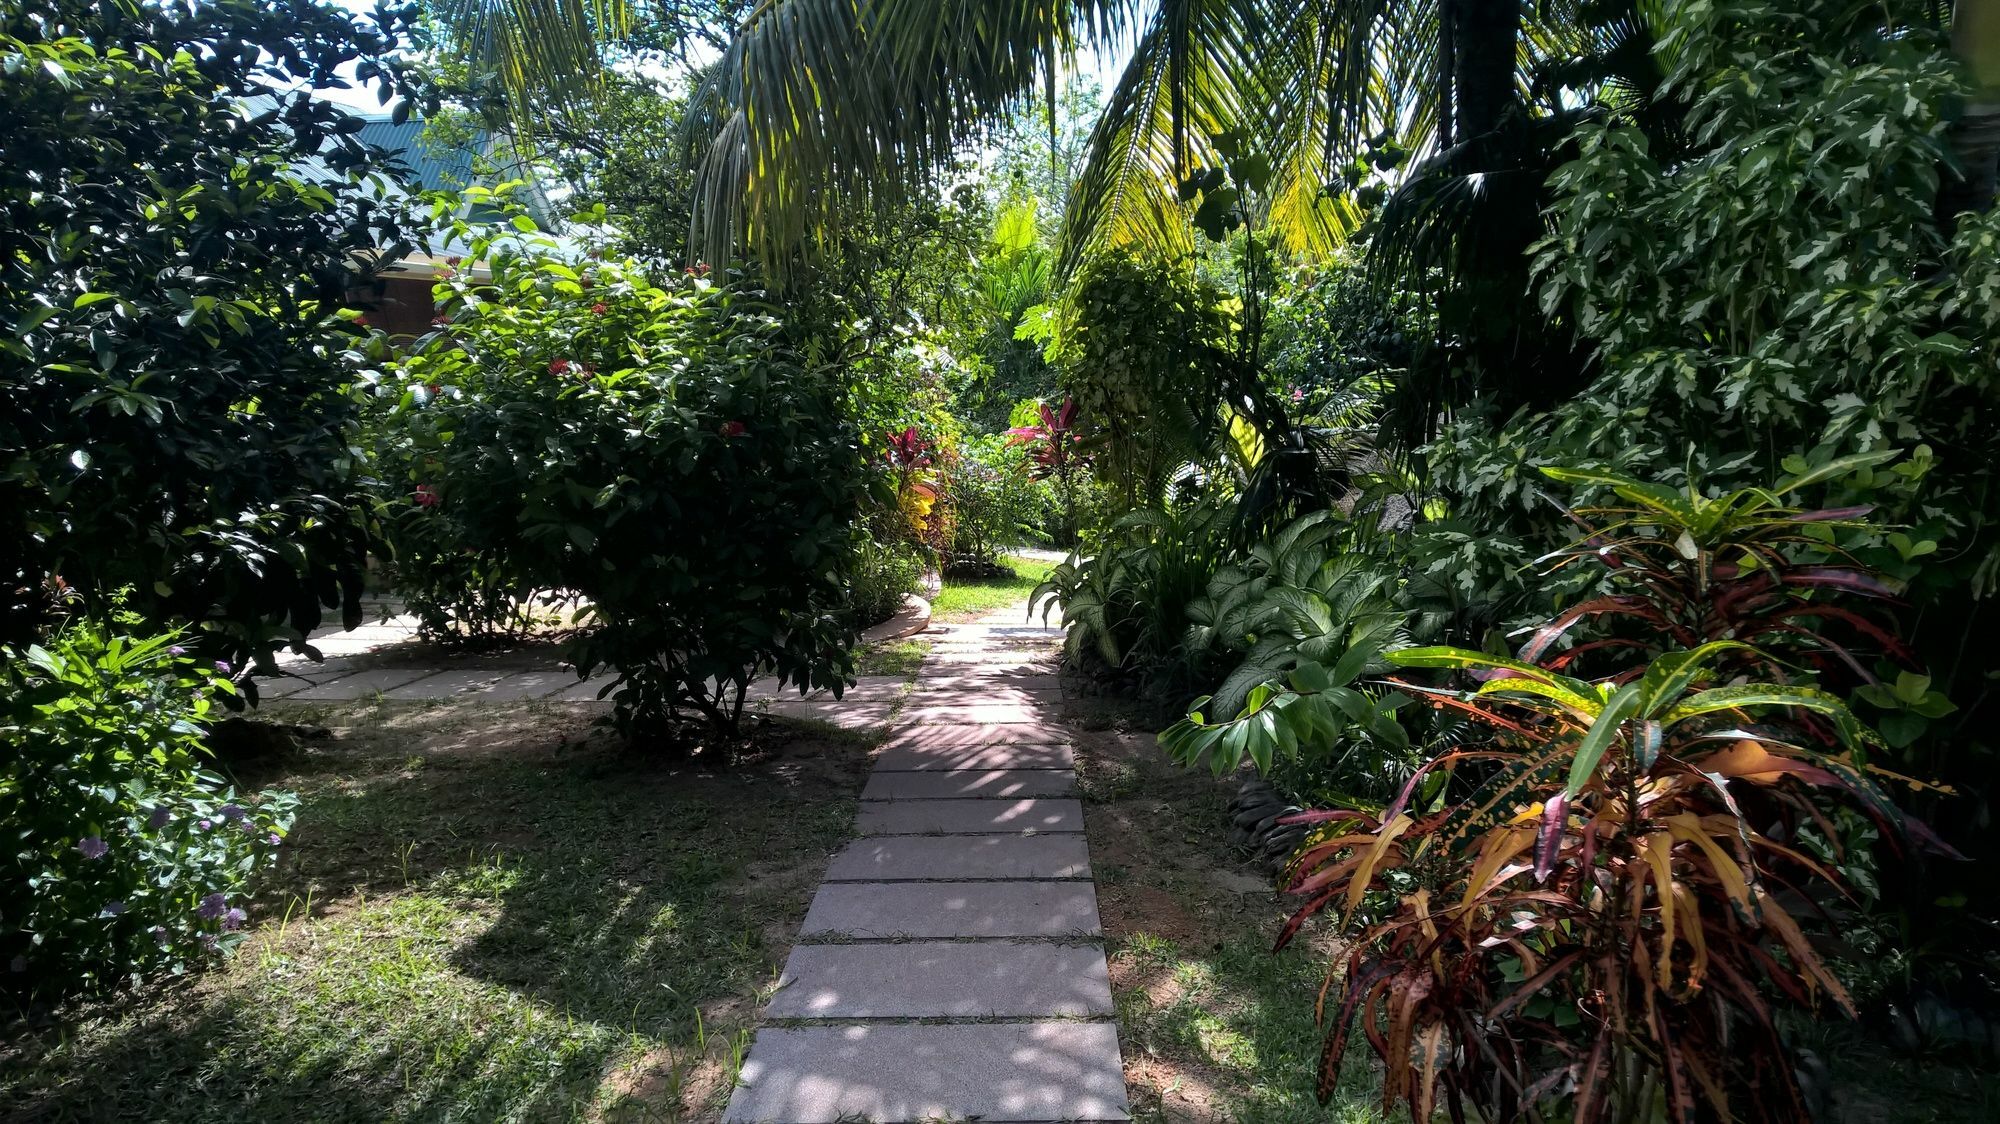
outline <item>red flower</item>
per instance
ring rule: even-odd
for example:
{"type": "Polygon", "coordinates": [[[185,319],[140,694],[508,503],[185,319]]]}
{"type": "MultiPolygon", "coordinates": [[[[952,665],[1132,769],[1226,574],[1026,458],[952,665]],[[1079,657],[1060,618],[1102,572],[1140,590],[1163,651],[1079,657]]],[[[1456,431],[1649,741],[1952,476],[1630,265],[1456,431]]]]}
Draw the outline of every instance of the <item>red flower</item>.
{"type": "Polygon", "coordinates": [[[722,424],[720,431],[724,437],[739,437],[747,434],[747,428],[742,421],[732,420],[722,424]]]}
{"type": "Polygon", "coordinates": [[[553,375],[559,375],[567,373],[571,367],[571,363],[565,359],[558,359],[551,362],[548,366],[549,373],[553,375]]]}
{"type": "Polygon", "coordinates": [[[431,320],[431,325],[435,327],[441,327],[448,326],[451,322],[451,317],[443,315],[436,315],[431,320]]]}
{"type": "Polygon", "coordinates": [[[600,302],[592,305],[590,311],[592,314],[602,316],[608,312],[608,306],[600,302]]]}
{"type": "Polygon", "coordinates": [[[439,502],[440,498],[437,492],[430,484],[418,484],[415,489],[414,496],[415,501],[420,507],[433,507],[439,502]]]}
{"type": "Polygon", "coordinates": [[[430,395],[434,397],[441,395],[442,389],[441,384],[428,384],[427,389],[430,395]]]}
{"type": "Polygon", "coordinates": [[[362,313],[355,316],[353,322],[356,326],[363,327],[369,327],[371,322],[366,314],[362,313]]]}

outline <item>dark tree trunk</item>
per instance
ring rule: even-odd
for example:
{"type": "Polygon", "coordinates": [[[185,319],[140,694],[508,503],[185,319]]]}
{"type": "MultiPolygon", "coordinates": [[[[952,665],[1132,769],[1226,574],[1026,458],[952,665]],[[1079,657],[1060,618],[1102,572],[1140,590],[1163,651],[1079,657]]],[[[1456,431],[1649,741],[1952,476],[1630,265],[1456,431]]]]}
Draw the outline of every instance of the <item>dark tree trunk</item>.
{"type": "Polygon", "coordinates": [[[1493,130],[1516,99],[1516,62],[1521,21],[1521,0],[1447,0],[1445,7],[1453,84],[1451,142],[1462,143],[1493,130]]]}
{"type": "Polygon", "coordinates": [[[1952,127],[1949,139],[1963,176],[1947,174],[1941,185],[1938,204],[1939,218],[1949,230],[1955,223],[1955,216],[1966,211],[1984,212],[1992,208],[2000,181],[2000,0],[1958,0],[1954,6],[1951,38],[1953,53],[1965,64],[1973,89],[1960,119],[1952,127]]]}

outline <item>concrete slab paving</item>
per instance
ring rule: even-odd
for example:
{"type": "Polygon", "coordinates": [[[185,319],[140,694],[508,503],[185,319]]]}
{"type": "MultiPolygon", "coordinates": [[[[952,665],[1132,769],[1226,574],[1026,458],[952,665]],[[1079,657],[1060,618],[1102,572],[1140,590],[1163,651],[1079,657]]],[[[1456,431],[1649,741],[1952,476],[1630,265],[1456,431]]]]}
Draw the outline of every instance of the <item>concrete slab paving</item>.
{"type": "Polygon", "coordinates": [[[1064,798],[1005,801],[957,800],[909,800],[861,803],[857,823],[860,835],[883,835],[982,834],[1040,832],[1082,832],[1084,828],[1080,801],[1064,798]]]}
{"type": "Polygon", "coordinates": [[[1052,726],[1020,724],[933,726],[907,726],[896,730],[884,744],[885,749],[908,747],[924,749],[958,749],[978,747],[1028,745],[1068,745],[1070,739],[1066,732],[1052,726]]]}
{"type": "Polygon", "coordinates": [[[373,698],[388,691],[411,684],[439,673],[437,668],[380,668],[355,672],[321,682],[287,696],[287,701],[347,701],[373,698]]]}
{"type": "Polygon", "coordinates": [[[905,771],[941,771],[979,769],[1070,769],[1074,767],[1074,751],[1070,745],[1019,744],[954,747],[926,747],[919,745],[903,744],[884,749],[876,756],[874,768],[878,772],[905,771]]]}
{"type": "Polygon", "coordinates": [[[1036,835],[876,836],[853,841],[833,858],[826,873],[826,881],[863,881],[985,879],[1070,879],[1091,877],[1087,844],[1082,834],[1069,833],[1036,835]]]}
{"type": "Polygon", "coordinates": [[[1051,719],[1039,706],[1016,703],[928,702],[919,700],[911,702],[902,716],[902,721],[909,725],[1014,724],[1044,725],[1051,719]]]}
{"type": "Polygon", "coordinates": [[[1052,650],[1061,630],[1018,625],[1003,611],[982,624],[938,627],[915,682],[859,689],[839,703],[823,693],[786,710],[844,724],[895,719],[899,725],[880,750],[859,804],[858,838],[835,856],[811,905],[766,1018],[814,1021],[816,1025],[768,1027],[754,1039],[725,1119],[733,1124],[871,1121],[877,1124],[976,1120],[989,1124],[1129,1120],[1115,1023],[1081,1021],[1113,1014],[1098,911],[1068,733],[1052,722],[1052,704],[1062,691],[1052,650]],[[930,1019],[922,1025],[892,1025],[894,1019],[930,1019]]]}
{"type": "Polygon", "coordinates": [[[927,771],[879,771],[870,776],[861,795],[862,800],[954,799],[1008,799],[1073,795],[1076,788],[1074,772],[1067,770],[995,770],[927,771]]]}
{"type": "Polygon", "coordinates": [[[766,1018],[902,1018],[1042,1016],[1081,1017],[1114,1013],[1106,961],[1100,948],[1037,942],[913,942],[894,944],[799,945],[792,951],[775,996],[765,1011],[766,1018]]]}
{"type": "Polygon", "coordinates": [[[977,1119],[990,1122],[1130,1120],[1115,1024],[1104,1022],[1061,1021],[993,1024],[841,1026],[761,1029],[757,1034],[723,1124],[832,1124],[862,1120],[880,1124],[914,1124],[921,1121],[977,1119]]]}
{"type": "Polygon", "coordinates": [[[1090,937],[1102,934],[1094,889],[1089,883],[1054,881],[997,882],[825,883],[817,891],[801,929],[801,935],[888,939],[976,937],[1090,937]]]}

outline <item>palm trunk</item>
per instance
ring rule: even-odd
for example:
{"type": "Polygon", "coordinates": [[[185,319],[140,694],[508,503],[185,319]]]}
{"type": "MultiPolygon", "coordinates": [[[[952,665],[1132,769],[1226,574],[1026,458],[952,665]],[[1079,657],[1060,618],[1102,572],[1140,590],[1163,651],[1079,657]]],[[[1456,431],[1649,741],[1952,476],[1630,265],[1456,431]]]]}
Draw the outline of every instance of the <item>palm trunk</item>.
{"type": "Polygon", "coordinates": [[[1515,80],[1521,16],[1520,0],[1448,0],[1444,14],[1449,23],[1451,84],[1452,82],[1450,141],[1460,144],[1494,130],[1515,100],[1515,80]]]}
{"type": "Polygon", "coordinates": [[[1962,174],[1946,174],[1939,189],[1938,218],[1950,230],[1957,215],[1966,211],[1984,212],[1992,208],[2000,181],[2000,0],[1958,0],[1954,6],[1951,35],[1953,53],[1965,64],[1972,88],[1962,116],[1953,126],[1948,137],[1962,174]]]}

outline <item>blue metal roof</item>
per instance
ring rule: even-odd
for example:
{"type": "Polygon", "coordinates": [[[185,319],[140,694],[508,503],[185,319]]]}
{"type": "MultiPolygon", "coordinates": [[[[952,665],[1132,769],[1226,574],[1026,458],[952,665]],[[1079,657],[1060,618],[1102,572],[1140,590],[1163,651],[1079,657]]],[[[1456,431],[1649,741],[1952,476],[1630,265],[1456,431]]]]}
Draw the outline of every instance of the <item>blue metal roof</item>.
{"type": "Polygon", "coordinates": [[[461,190],[482,180],[474,171],[475,154],[484,154],[488,147],[488,134],[483,130],[473,130],[463,145],[448,145],[429,140],[424,136],[425,123],[413,117],[399,125],[386,117],[369,117],[360,132],[358,139],[394,153],[408,169],[412,185],[423,190],[461,190]]]}

